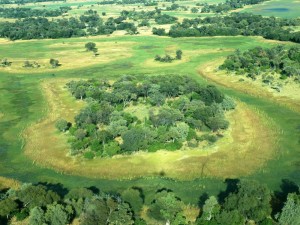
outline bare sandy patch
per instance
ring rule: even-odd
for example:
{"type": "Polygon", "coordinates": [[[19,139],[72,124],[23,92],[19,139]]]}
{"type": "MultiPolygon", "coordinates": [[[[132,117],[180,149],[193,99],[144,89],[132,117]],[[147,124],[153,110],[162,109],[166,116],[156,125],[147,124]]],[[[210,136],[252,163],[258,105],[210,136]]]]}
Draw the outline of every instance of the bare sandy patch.
{"type": "Polygon", "coordinates": [[[74,117],[85,104],[83,101],[76,101],[63,86],[69,80],[57,79],[44,81],[41,86],[48,104],[47,113],[46,117],[26,129],[23,135],[25,142],[24,153],[35,163],[39,165],[57,170],[58,172],[97,178],[116,179],[130,179],[140,177],[164,176],[183,180],[190,180],[201,177],[235,177],[252,173],[263,166],[266,161],[272,157],[276,148],[275,140],[276,136],[276,130],[268,119],[257,111],[246,106],[240,103],[235,111],[229,113],[227,118],[231,121],[231,126],[227,131],[223,133],[224,137],[213,146],[203,147],[192,149],[184,147],[179,151],[170,152],[162,150],[154,153],[140,152],[130,155],[121,155],[110,158],[96,158],[92,160],[87,160],[80,157],[72,157],[68,156],[69,145],[67,144],[68,135],[58,132],[55,127],[55,121],[59,118],[64,118],[72,122],[74,117]]]}

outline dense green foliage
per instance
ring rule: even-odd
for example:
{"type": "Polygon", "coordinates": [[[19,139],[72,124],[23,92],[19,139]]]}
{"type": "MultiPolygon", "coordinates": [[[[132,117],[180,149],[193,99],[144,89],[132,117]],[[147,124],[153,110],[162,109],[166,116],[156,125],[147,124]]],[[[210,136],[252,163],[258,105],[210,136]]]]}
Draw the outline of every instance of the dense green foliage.
{"type": "Polygon", "coordinates": [[[257,47],[243,52],[236,50],[234,54],[228,56],[224,63],[220,67],[220,69],[224,69],[235,72],[238,74],[244,74],[253,79],[260,75],[269,75],[262,81],[268,84],[272,82],[272,76],[269,76],[273,73],[280,74],[282,80],[287,77],[294,77],[295,80],[300,81],[300,48],[296,46],[297,47],[290,47],[286,48],[283,46],[277,46],[272,48],[267,48],[257,47]]]}
{"type": "Polygon", "coordinates": [[[45,2],[53,2],[60,1],[64,2],[67,0],[0,0],[0,4],[25,4],[30,3],[45,2]]]}
{"type": "MultiPolygon", "coordinates": [[[[285,41],[300,42],[300,32],[292,32],[283,28],[286,26],[300,26],[300,19],[286,19],[271,17],[263,17],[259,15],[255,15],[247,13],[232,13],[231,15],[222,17],[220,16],[190,19],[184,19],[182,23],[178,23],[172,26],[168,34],[169,36],[174,37],[184,37],[207,36],[234,36],[238,35],[251,36],[263,36],[264,38],[285,41]]],[[[163,31],[159,32],[163,34],[163,31]]]]}
{"type": "Polygon", "coordinates": [[[60,7],[59,9],[53,10],[45,10],[26,8],[0,8],[0,17],[9,18],[20,18],[37,17],[57,17],[62,15],[72,9],[69,7],[60,7]]]}
{"type": "Polygon", "coordinates": [[[242,8],[246,5],[252,5],[261,3],[270,0],[226,0],[226,2],[217,4],[204,4],[202,9],[201,10],[202,13],[208,13],[212,12],[217,13],[228,12],[228,11],[240,8],[242,8]]]}
{"type": "MultiPolygon", "coordinates": [[[[227,128],[229,123],[224,116],[224,111],[233,109],[235,105],[229,97],[225,97],[220,91],[213,86],[202,87],[195,81],[187,77],[175,76],[148,77],[142,79],[138,79],[132,76],[124,76],[111,84],[104,81],[94,80],[71,82],[68,85],[71,92],[77,99],[85,99],[89,102],[88,107],[83,109],[75,118],[76,123],[69,129],[72,136],[70,140],[72,154],[84,153],[85,158],[93,158],[94,155],[101,156],[110,156],[122,153],[129,153],[141,150],[148,150],[155,151],[163,148],[172,150],[179,149],[185,141],[192,141],[197,142],[207,139],[197,135],[197,131],[208,132],[227,128]],[[126,112],[126,108],[134,107],[151,108],[144,111],[145,118],[139,118],[135,115],[126,112]]],[[[64,131],[67,126],[66,122],[57,128],[64,131]]],[[[180,50],[177,57],[181,56],[180,50]]]]}
{"type": "Polygon", "coordinates": [[[49,20],[46,18],[39,17],[37,18],[27,18],[22,20],[18,20],[14,23],[8,22],[1,23],[0,30],[0,37],[10,38],[11,40],[24,39],[63,38],[76,37],[89,35],[110,34],[117,30],[125,30],[131,34],[136,34],[137,29],[133,23],[123,22],[126,18],[108,18],[108,20],[104,22],[102,18],[98,15],[96,11],[90,10],[81,15],[79,19],[72,17],[68,19],[49,20]]]}
{"type": "Polygon", "coordinates": [[[188,217],[186,209],[187,203],[183,202],[172,190],[161,188],[152,196],[145,196],[142,188],[136,187],[129,188],[120,193],[109,194],[98,190],[94,187],[86,188],[76,188],[69,190],[58,184],[45,183],[41,184],[24,184],[18,189],[0,190],[0,220],[1,224],[8,224],[11,218],[15,217],[18,222],[27,218],[30,225],[52,224],[59,225],[71,224],[77,218],[80,225],[94,225],[98,224],[109,225],[130,225],[134,224],[143,225],[147,225],[149,219],[156,224],[197,225],[215,224],[218,225],[242,225],[250,222],[254,222],[258,225],[269,224],[275,224],[277,220],[280,225],[293,224],[299,224],[300,197],[298,188],[292,188],[279,193],[273,193],[266,186],[254,181],[246,180],[241,181],[226,179],[228,186],[226,191],[219,194],[218,197],[213,196],[209,196],[205,193],[201,196],[194,196],[199,199],[199,206],[193,206],[200,208],[200,215],[193,215],[194,218],[188,217]],[[276,208],[279,203],[282,207],[276,208]],[[279,199],[279,195],[285,197],[279,199]]]}

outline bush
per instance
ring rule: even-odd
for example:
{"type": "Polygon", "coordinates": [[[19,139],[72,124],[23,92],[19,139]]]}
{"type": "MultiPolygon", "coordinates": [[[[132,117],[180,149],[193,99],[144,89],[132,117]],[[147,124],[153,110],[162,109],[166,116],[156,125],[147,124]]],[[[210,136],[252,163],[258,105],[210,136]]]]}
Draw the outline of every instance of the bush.
{"type": "Polygon", "coordinates": [[[89,151],[87,152],[85,152],[83,156],[84,156],[84,158],[88,159],[92,159],[96,156],[95,155],[93,152],[89,151]]]}

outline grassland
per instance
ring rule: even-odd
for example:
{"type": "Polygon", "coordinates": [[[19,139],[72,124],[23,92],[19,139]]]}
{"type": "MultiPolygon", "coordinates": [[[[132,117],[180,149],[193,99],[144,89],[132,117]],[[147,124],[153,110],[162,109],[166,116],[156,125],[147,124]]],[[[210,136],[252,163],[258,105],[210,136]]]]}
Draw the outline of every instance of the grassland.
{"type": "Polygon", "coordinates": [[[299,15],[300,5],[298,0],[271,0],[273,1],[268,1],[261,4],[254,5],[250,7],[244,8],[246,9],[241,10],[241,12],[249,12],[265,16],[271,16],[287,18],[292,18],[299,17],[299,15]]]}
{"type": "MultiPolygon", "coordinates": [[[[199,196],[203,193],[215,194],[225,187],[222,179],[228,172],[218,173],[221,167],[215,167],[217,160],[222,160],[223,169],[226,164],[227,155],[220,150],[213,154],[216,158],[209,161],[200,179],[185,181],[175,180],[164,177],[154,176],[121,181],[117,179],[111,180],[64,174],[57,170],[49,169],[49,165],[43,166],[24,154],[24,147],[26,143],[20,135],[26,133],[26,128],[30,127],[46,118],[49,112],[45,93],[40,85],[60,79],[64,80],[83,78],[107,78],[112,79],[124,74],[141,75],[170,75],[175,74],[191,76],[204,85],[214,82],[199,75],[198,71],[211,61],[220,60],[228,55],[236,48],[244,50],[257,46],[272,46],[278,43],[254,37],[241,37],[187,38],[176,39],[147,36],[114,36],[110,37],[74,38],[69,39],[21,41],[9,42],[5,40],[0,40],[0,58],[17,59],[29,58],[38,61],[56,55],[58,60],[60,51],[71,52],[71,47],[64,48],[62,43],[80,49],[81,44],[75,44],[90,41],[97,42],[101,45],[118,42],[120,46],[128,48],[129,57],[117,57],[113,60],[100,63],[74,65],[75,69],[62,65],[59,69],[48,70],[42,68],[37,72],[29,73],[18,67],[19,70],[11,71],[6,68],[0,68],[0,88],[1,96],[0,107],[1,111],[0,126],[0,175],[21,180],[25,182],[41,182],[63,183],[66,187],[83,186],[94,186],[99,187],[104,191],[121,191],[129,187],[136,186],[141,187],[150,199],[156,190],[163,187],[173,189],[184,201],[196,204],[198,200],[194,196],[199,196]],[[152,60],[156,54],[162,55],[175,49],[183,49],[183,59],[182,63],[165,66],[152,60]]],[[[296,182],[300,181],[299,172],[299,145],[300,135],[297,128],[300,123],[299,113],[264,96],[248,95],[244,91],[219,85],[222,90],[239,101],[242,106],[246,104],[247,112],[243,111],[246,118],[252,118],[252,113],[255,119],[248,120],[247,124],[255,125],[255,129],[261,129],[261,135],[266,130],[264,122],[268,123],[267,127],[275,127],[279,129],[280,135],[275,142],[263,141],[263,139],[270,140],[269,136],[263,136],[259,141],[267,145],[257,149],[255,162],[258,167],[248,173],[242,170],[252,164],[251,160],[246,161],[250,164],[244,165],[243,158],[247,159],[251,156],[245,152],[236,156],[236,165],[231,165],[228,170],[238,169],[234,176],[242,174],[242,178],[248,178],[258,180],[268,184],[274,190],[278,189],[283,178],[291,179],[296,182]],[[276,153],[270,151],[264,158],[269,143],[274,143],[276,153]]],[[[53,139],[47,145],[52,147],[52,143],[62,143],[60,155],[65,158],[65,138],[52,129],[53,139]]],[[[231,144],[232,149],[241,150],[248,141],[240,135],[242,145],[231,144]]],[[[195,157],[192,165],[197,167],[198,160],[205,160],[206,156],[195,157]]],[[[50,160],[51,153],[42,155],[45,161],[50,160]]],[[[74,109],[73,113],[83,105],[73,105],[74,109]]],[[[106,56],[99,51],[99,61],[106,56]]],[[[192,173],[194,177],[199,177],[201,171],[192,173]]],[[[82,52],[77,56],[82,58],[85,53],[82,45],[82,52]]],[[[176,165],[181,166],[187,161],[181,160],[176,165]]],[[[167,176],[174,178],[174,174],[165,172],[167,176]]],[[[160,169],[171,169],[160,167],[154,172],[161,172],[160,169]]],[[[244,131],[250,131],[245,124],[244,131]]],[[[61,99],[69,99],[66,94],[61,99]]],[[[45,124],[45,132],[50,129],[45,124]]],[[[67,161],[71,166],[74,161],[67,161]]],[[[80,165],[86,166],[89,162],[80,165]]],[[[182,173],[179,168],[178,173],[182,173]]]]}

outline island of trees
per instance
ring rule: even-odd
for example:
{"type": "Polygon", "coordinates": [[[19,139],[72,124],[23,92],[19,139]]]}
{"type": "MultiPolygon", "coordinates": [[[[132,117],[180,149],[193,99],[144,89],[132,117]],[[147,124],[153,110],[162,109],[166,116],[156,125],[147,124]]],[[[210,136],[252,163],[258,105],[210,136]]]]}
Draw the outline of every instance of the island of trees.
{"type": "Polygon", "coordinates": [[[170,30],[167,34],[164,29],[159,29],[153,28],[153,34],[160,35],[167,35],[173,37],[179,37],[224,36],[234,36],[238,35],[249,36],[262,36],[267,39],[271,39],[283,41],[290,41],[300,43],[300,32],[293,32],[284,28],[290,26],[300,26],[300,19],[289,19],[270,17],[264,17],[260,15],[255,15],[248,13],[233,13],[227,16],[217,16],[201,18],[189,19],[184,19],[182,23],[178,23],[172,26],[170,30]]]}
{"type": "Polygon", "coordinates": [[[245,75],[255,80],[259,76],[263,76],[262,81],[267,84],[271,84],[274,79],[274,75],[279,75],[282,80],[286,79],[288,77],[293,78],[295,82],[300,82],[300,49],[298,46],[286,47],[281,45],[269,48],[256,47],[243,52],[236,50],[234,54],[228,56],[224,62],[219,68],[225,70],[241,75],[245,75]]]}
{"type": "Polygon", "coordinates": [[[75,124],[71,124],[62,119],[57,121],[56,126],[62,132],[69,130],[71,150],[71,155],[82,154],[87,158],[111,156],[118,154],[128,154],[141,150],[152,152],[162,149],[171,150],[178,150],[185,144],[191,147],[197,147],[199,142],[203,141],[214,142],[221,136],[218,131],[227,129],[229,123],[225,117],[225,112],[235,108],[235,104],[232,99],[221,92],[214,86],[203,87],[194,80],[184,76],[172,75],[168,76],[154,76],[138,79],[132,76],[124,76],[112,83],[100,80],[72,81],[67,86],[75,98],[88,101],[88,105],[75,118],[75,124]],[[134,113],[134,111],[142,110],[143,116],[134,113]]]}
{"type": "Polygon", "coordinates": [[[212,13],[210,12],[217,13],[222,13],[227,12],[231,10],[242,8],[247,5],[252,5],[261,3],[270,0],[226,0],[226,2],[217,4],[206,4],[208,3],[203,4],[203,8],[201,9],[201,13],[212,13]]]}
{"type": "Polygon", "coordinates": [[[0,17],[9,18],[19,18],[38,17],[57,17],[62,15],[72,9],[71,8],[71,7],[62,6],[64,7],[59,7],[59,9],[53,10],[48,10],[42,9],[44,10],[39,9],[23,8],[0,8],[0,17]]]}

